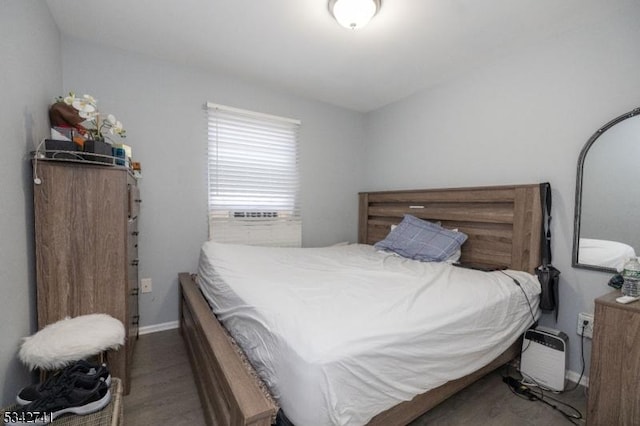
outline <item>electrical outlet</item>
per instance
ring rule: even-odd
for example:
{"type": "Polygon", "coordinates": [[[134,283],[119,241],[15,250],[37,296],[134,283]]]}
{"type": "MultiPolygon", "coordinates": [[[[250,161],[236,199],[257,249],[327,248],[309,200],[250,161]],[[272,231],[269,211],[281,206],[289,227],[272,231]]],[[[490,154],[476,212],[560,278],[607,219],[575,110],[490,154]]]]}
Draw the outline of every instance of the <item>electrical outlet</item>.
{"type": "Polygon", "coordinates": [[[150,278],[144,278],[140,280],[141,293],[148,293],[152,291],[152,279],[150,278]]]}
{"type": "Polygon", "coordinates": [[[592,338],[593,334],[594,317],[590,314],[584,313],[579,313],[578,317],[577,332],[578,335],[583,335],[588,338],[592,338]],[[586,321],[586,326],[585,324],[586,321]],[[583,327],[584,324],[584,329],[583,327]]]}

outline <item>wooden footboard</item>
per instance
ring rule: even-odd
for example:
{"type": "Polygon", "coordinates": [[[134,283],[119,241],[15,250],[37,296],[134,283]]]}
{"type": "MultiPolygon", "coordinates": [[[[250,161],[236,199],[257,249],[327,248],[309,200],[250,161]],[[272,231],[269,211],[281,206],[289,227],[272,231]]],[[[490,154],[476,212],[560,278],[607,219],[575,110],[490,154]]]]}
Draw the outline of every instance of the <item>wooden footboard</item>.
{"type": "MultiPolygon", "coordinates": [[[[221,325],[216,319],[190,274],[182,272],[179,276],[181,289],[181,328],[187,347],[207,424],[219,426],[256,425],[269,425],[276,409],[259,389],[256,379],[249,374],[229,340],[221,325]]],[[[404,402],[374,417],[369,426],[399,426],[407,424],[457,392],[516,357],[520,352],[521,338],[501,355],[488,365],[469,375],[447,383],[426,393],[416,396],[413,400],[404,402]]]]}
{"type": "Polygon", "coordinates": [[[180,311],[180,327],[186,345],[207,424],[213,426],[269,426],[275,414],[276,408],[260,390],[255,378],[250,375],[230,342],[220,323],[216,320],[204,298],[188,273],[180,273],[179,277],[181,290],[180,311]]]}

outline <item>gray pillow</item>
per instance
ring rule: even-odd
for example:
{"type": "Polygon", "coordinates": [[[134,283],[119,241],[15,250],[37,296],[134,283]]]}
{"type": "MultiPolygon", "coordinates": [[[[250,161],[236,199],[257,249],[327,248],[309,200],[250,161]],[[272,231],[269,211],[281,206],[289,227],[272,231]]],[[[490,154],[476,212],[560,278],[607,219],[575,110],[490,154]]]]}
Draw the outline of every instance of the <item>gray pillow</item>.
{"type": "Polygon", "coordinates": [[[444,261],[456,253],[467,239],[467,235],[461,232],[453,231],[449,230],[431,222],[417,218],[411,215],[406,214],[400,224],[391,231],[384,240],[378,242],[374,246],[379,249],[392,251],[404,257],[417,260],[426,261],[444,261]]]}

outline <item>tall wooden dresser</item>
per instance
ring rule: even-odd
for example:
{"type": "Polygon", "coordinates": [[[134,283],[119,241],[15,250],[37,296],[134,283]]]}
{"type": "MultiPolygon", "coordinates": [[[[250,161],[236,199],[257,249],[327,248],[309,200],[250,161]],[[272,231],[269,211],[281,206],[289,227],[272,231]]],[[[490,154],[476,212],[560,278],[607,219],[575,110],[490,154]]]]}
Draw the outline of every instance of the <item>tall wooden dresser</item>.
{"type": "Polygon", "coordinates": [[[64,318],[93,313],[106,313],[122,322],[126,330],[125,346],[116,351],[111,351],[106,355],[112,376],[121,378],[126,395],[130,389],[130,365],[138,329],[138,215],[140,199],[136,181],[127,168],[57,161],[38,160],[34,165],[34,201],[38,328],[64,318]],[[40,183],[36,184],[36,176],[40,183]]]}
{"type": "Polygon", "coordinates": [[[594,331],[590,366],[587,424],[591,426],[640,426],[640,300],[625,305],[618,303],[614,300],[622,295],[618,290],[595,299],[594,331]]]}

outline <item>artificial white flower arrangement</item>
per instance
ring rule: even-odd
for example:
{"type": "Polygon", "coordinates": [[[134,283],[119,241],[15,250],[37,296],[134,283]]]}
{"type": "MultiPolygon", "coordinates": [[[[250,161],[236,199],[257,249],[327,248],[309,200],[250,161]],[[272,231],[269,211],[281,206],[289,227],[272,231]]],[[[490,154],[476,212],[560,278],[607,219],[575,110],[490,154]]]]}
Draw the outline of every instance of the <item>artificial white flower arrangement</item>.
{"type": "Polygon", "coordinates": [[[65,97],[58,97],[55,102],[60,102],[72,107],[76,110],[79,117],[84,120],[82,126],[74,125],[78,130],[86,132],[86,137],[91,140],[105,141],[108,137],[107,134],[113,135],[117,135],[123,138],[126,137],[126,131],[123,127],[122,123],[112,114],[103,115],[99,112],[97,106],[97,101],[93,96],[86,94],[81,97],[76,97],[75,93],[71,92],[65,97]]]}

